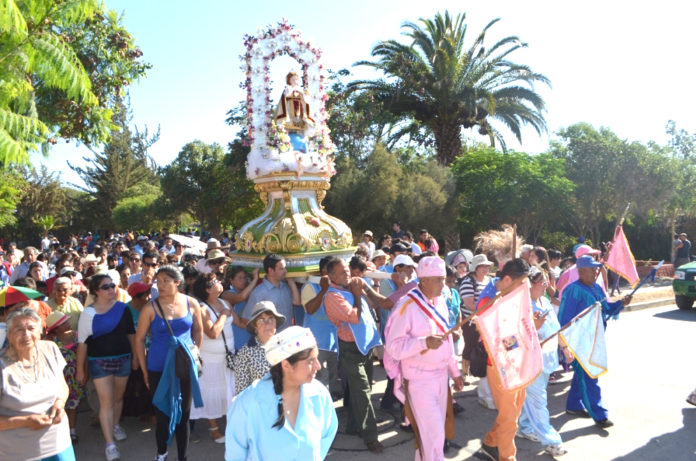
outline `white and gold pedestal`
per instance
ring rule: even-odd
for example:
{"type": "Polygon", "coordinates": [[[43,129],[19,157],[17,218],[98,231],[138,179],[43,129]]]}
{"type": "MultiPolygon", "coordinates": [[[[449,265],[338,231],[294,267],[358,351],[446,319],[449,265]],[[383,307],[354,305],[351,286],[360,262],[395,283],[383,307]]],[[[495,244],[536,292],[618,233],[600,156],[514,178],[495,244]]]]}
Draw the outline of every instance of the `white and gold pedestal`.
{"type": "Polygon", "coordinates": [[[274,253],[281,254],[285,257],[289,276],[301,276],[317,272],[319,260],[328,255],[334,255],[344,259],[349,258],[354,252],[352,233],[349,227],[340,220],[325,213],[321,204],[330,186],[327,177],[307,175],[299,177],[295,174],[277,174],[255,178],[255,189],[266,206],[265,211],[258,217],[243,226],[239,231],[236,242],[237,251],[233,253],[233,263],[248,267],[262,267],[262,261],[267,254],[274,253]]]}

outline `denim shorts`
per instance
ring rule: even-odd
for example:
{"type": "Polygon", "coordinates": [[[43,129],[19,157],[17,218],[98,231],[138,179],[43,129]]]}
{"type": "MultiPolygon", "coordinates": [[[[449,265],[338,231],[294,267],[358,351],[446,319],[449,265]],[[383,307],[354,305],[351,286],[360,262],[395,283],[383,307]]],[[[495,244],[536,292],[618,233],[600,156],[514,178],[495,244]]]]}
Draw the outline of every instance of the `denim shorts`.
{"type": "Polygon", "coordinates": [[[126,377],[130,375],[131,369],[131,353],[120,357],[102,358],[89,358],[89,369],[92,380],[109,376],[122,377],[126,377]]]}

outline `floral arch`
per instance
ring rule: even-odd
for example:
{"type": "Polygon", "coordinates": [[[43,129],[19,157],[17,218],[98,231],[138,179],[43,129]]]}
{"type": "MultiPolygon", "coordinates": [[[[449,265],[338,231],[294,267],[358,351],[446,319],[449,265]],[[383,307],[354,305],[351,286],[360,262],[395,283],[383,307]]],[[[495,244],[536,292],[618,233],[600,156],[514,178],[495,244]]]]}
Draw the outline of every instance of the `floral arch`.
{"type": "Polygon", "coordinates": [[[241,57],[244,62],[242,68],[246,73],[246,77],[241,86],[246,89],[247,126],[251,150],[247,162],[247,174],[252,180],[282,173],[294,173],[299,177],[307,174],[316,176],[329,177],[334,174],[333,159],[334,146],[330,139],[326,122],[327,116],[325,105],[327,98],[324,85],[325,81],[325,72],[320,62],[321,50],[312,46],[310,42],[302,39],[301,34],[297,31],[284,19],[276,26],[272,26],[255,37],[247,35],[243,38],[247,53],[241,57]],[[287,55],[295,59],[301,65],[302,79],[312,116],[316,123],[307,133],[308,151],[301,153],[292,149],[282,126],[276,126],[274,119],[274,103],[271,99],[270,76],[270,64],[273,59],[282,55],[287,55]]]}

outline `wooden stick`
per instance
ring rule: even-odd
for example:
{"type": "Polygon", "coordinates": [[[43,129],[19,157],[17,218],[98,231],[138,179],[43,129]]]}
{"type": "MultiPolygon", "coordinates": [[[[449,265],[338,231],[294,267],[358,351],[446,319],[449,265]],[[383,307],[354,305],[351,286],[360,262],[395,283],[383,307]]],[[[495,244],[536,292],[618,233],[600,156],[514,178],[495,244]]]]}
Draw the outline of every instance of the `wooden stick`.
{"type": "Polygon", "coordinates": [[[631,202],[628,202],[626,207],[617,224],[617,226],[622,226],[624,222],[626,216],[631,205],[631,202]]]}
{"type": "Polygon", "coordinates": [[[512,258],[510,259],[514,259],[518,256],[516,254],[517,248],[516,249],[517,240],[517,225],[513,223],[513,227],[512,248],[512,258]]]}
{"type": "MultiPolygon", "coordinates": [[[[528,277],[525,275],[516,279],[505,289],[496,293],[496,295],[483,305],[480,309],[466,317],[445,333],[442,336],[444,339],[466,323],[489,308],[500,298],[505,296],[521,285],[528,277]]],[[[420,354],[424,354],[430,349],[423,349],[420,354]]]]}
{"type": "Polygon", "coordinates": [[[571,320],[564,326],[544,340],[540,344],[543,348],[543,345],[555,336],[559,334],[571,326],[575,323],[581,318],[587,314],[598,304],[600,304],[600,310],[601,308],[601,301],[598,301],[592,304],[571,320]]]}

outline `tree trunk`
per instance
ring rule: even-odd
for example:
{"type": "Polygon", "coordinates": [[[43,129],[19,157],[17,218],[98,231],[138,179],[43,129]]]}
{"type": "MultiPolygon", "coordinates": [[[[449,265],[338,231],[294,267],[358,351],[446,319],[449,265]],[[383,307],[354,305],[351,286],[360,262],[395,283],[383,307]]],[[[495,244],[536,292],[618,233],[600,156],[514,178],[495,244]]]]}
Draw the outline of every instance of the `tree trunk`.
{"type": "Polygon", "coordinates": [[[437,125],[433,130],[436,146],[438,162],[444,166],[449,166],[461,153],[462,149],[461,132],[461,126],[457,123],[446,123],[448,124],[437,125]]]}

